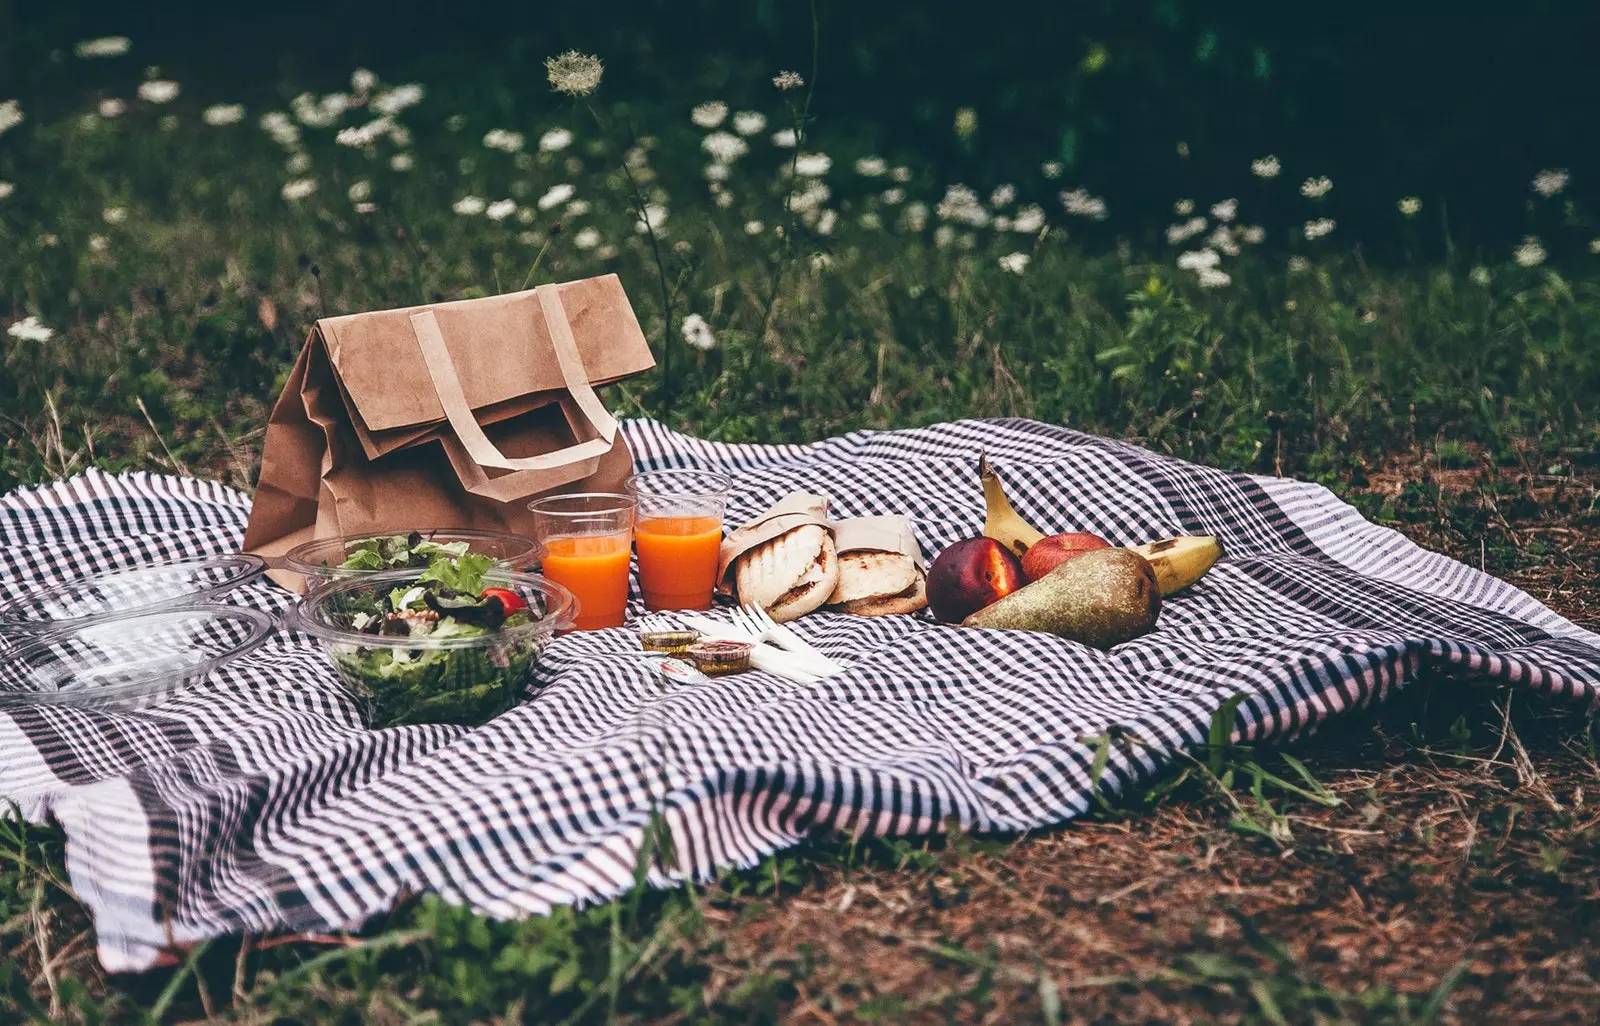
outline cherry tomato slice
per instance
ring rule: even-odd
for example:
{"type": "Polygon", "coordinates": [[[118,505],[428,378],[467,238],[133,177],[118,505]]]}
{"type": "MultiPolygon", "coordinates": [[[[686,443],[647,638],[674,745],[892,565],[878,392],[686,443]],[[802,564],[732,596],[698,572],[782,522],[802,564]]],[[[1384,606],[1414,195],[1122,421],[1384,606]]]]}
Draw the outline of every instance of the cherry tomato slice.
{"type": "Polygon", "coordinates": [[[513,591],[501,588],[490,587],[483,590],[480,597],[485,598],[495,598],[499,600],[506,616],[510,616],[528,608],[527,603],[513,591]]]}

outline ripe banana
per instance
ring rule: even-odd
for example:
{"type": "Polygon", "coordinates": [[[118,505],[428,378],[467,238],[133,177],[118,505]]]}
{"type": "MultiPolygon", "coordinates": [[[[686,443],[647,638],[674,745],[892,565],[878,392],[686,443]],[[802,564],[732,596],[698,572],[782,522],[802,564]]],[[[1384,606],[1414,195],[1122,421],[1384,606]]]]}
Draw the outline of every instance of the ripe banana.
{"type": "Polygon", "coordinates": [[[1030,546],[1044,538],[1043,534],[1026,521],[1017,513],[1004,493],[1002,484],[985,454],[980,454],[979,472],[985,498],[986,512],[984,535],[996,541],[1020,558],[1030,546]]]}
{"type": "Polygon", "coordinates": [[[1182,590],[1194,584],[1204,576],[1223,554],[1220,543],[1216,538],[1207,536],[1173,538],[1131,547],[1132,551],[1144,557],[1155,570],[1159,589],[1163,597],[1182,590]]]}

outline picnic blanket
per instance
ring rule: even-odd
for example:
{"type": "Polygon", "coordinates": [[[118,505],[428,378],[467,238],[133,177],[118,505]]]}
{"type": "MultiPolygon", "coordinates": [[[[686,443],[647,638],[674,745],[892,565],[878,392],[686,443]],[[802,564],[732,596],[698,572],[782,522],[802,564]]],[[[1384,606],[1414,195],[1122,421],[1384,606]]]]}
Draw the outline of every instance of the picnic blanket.
{"type": "MultiPolygon", "coordinates": [[[[969,830],[1027,831],[1083,814],[1097,785],[1114,794],[1204,740],[1214,709],[1237,694],[1236,739],[1289,738],[1435,670],[1594,705],[1600,697],[1600,641],[1510,586],[1371,524],[1320,486],[1212,470],[1055,426],[1009,419],[852,434],[805,446],[717,445],[638,420],[624,427],[641,467],[720,467],[735,478],[728,520],[736,524],[795,488],[831,495],[835,516],[908,512],[927,554],[979,532],[984,512],[975,469],[980,448],[989,451],[1020,511],[1045,530],[1089,530],[1122,544],[1193,532],[1219,535],[1229,555],[1193,591],[1167,601],[1156,633],[1104,653],[1044,635],[949,628],[923,618],[812,614],[793,626],[828,653],[854,661],[850,671],[803,686],[761,672],[670,688],[650,674],[628,629],[566,635],[550,648],[525,703],[480,729],[424,725],[369,732],[312,639],[283,632],[200,685],[161,705],[127,714],[44,708],[0,714],[0,792],[33,821],[52,816],[66,831],[71,883],[94,917],[102,961],[111,971],[151,967],[166,947],[230,933],[352,929],[406,895],[428,890],[497,917],[543,913],[560,904],[601,901],[629,889],[653,813],[669,828],[676,861],[649,874],[661,886],[753,863],[822,829],[902,835],[939,831],[950,817],[969,830]],[[1112,746],[1101,780],[1091,780],[1097,740],[1116,728],[1139,743],[1112,746]]],[[[0,593],[87,572],[237,548],[250,500],[216,482],[94,471],[0,499],[0,593]]],[[[232,600],[281,611],[291,596],[266,582],[236,592],[232,600]]]]}

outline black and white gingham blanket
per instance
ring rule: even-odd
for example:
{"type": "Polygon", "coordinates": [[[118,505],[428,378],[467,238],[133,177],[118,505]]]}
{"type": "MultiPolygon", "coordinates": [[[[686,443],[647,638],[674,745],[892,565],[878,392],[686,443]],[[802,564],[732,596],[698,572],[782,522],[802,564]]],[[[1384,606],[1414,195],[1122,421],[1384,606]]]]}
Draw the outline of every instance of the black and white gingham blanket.
{"type": "MultiPolygon", "coordinates": [[[[719,466],[736,479],[729,520],[735,524],[796,487],[831,495],[835,516],[909,512],[927,554],[981,529],[975,458],[986,447],[1022,513],[1046,530],[1090,530],[1122,544],[1187,533],[1219,535],[1229,555],[1196,589],[1165,604],[1157,632],[1105,654],[1042,635],[946,628],[920,618],[812,614],[795,626],[824,650],[854,661],[850,671],[804,687],[758,672],[670,690],[652,678],[626,629],[566,636],[551,647],[527,702],[480,729],[422,726],[368,732],[312,640],[284,633],[169,703],[123,715],[56,708],[0,713],[0,793],[31,819],[53,816],[67,832],[70,882],[94,915],[103,963],[112,970],[148,968],[165,947],[229,933],[353,928],[406,894],[429,890],[498,917],[543,913],[558,904],[602,900],[629,888],[653,809],[670,828],[677,864],[651,874],[658,886],[756,860],[822,829],[901,834],[935,831],[950,817],[970,829],[1018,831],[1050,826],[1086,811],[1096,740],[1116,726],[1144,743],[1114,747],[1100,785],[1112,793],[1166,763],[1175,748],[1202,742],[1213,710],[1239,693],[1238,738],[1288,738],[1435,669],[1589,704],[1600,702],[1600,641],[1518,590],[1369,523],[1320,486],[1213,471],[1065,429],[1012,419],[855,434],[804,447],[709,444],[642,421],[626,425],[641,467],[719,466]]],[[[161,476],[93,473],[0,499],[0,595],[84,572],[234,549],[241,540],[249,499],[215,483],[161,476]]],[[[264,582],[232,599],[280,611],[289,596],[264,582]]]]}

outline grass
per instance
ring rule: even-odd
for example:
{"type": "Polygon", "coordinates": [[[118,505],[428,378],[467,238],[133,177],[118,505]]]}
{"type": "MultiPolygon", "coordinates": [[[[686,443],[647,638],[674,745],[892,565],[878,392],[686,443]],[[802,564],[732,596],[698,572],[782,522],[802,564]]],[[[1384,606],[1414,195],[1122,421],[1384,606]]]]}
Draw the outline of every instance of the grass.
{"type": "MultiPolygon", "coordinates": [[[[705,135],[682,111],[595,94],[602,120],[532,84],[485,73],[429,87],[425,101],[396,116],[411,137],[342,147],[334,132],[372,120],[359,109],[285,147],[256,124],[204,124],[205,96],[159,105],[135,99],[119,117],[29,118],[0,142],[0,294],[0,322],[44,325],[0,336],[0,489],[57,478],[91,465],[200,473],[251,487],[265,414],[312,319],[325,314],[468,296],[616,270],[628,288],[665,371],[610,389],[611,406],[725,440],[788,441],[965,416],[1024,415],[1103,432],[1215,465],[1322,479],[1417,539],[1514,579],[1567,614],[1592,619],[1600,430],[1600,289],[1586,270],[1455,251],[1431,265],[1373,265],[1340,233],[1310,242],[1296,224],[1269,225],[1262,245],[1206,234],[1178,242],[1066,211],[1062,179],[977,183],[968,203],[913,153],[888,154],[882,176],[856,173],[856,129],[810,118],[804,95],[749,81],[732,104],[767,117],[721,181],[707,183],[705,135]],[[798,151],[831,155],[825,200],[770,134],[788,124],[807,136],[798,151]],[[1208,289],[1175,258],[1209,243],[1231,281],[1208,289]],[[464,197],[514,201],[504,220],[454,212],[464,197]],[[678,330],[690,314],[704,318],[716,343],[701,351],[678,330]],[[1036,202],[1045,220],[1028,233],[996,227],[1036,202]],[[520,152],[485,147],[491,128],[523,132],[520,152]],[[657,238],[638,231],[642,205],[656,205],[657,238]],[[575,138],[547,152],[537,140],[561,127],[575,138]],[[315,191],[290,200],[285,184],[310,180],[315,191]],[[574,196],[541,205],[563,183],[574,196]]],[[[1592,732],[1563,712],[1425,685],[1286,754],[1211,746],[1143,791],[1061,830],[1026,838],[947,836],[918,843],[828,836],[699,890],[636,893],[604,907],[503,924],[420,897],[354,936],[215,941],[173,968],[122,980],[97,972],[91,932],[64,876],[60,835],[0,819],[0,1017],[8,1020],[313,1022],[718,1021],[1167,1020],[1421,1022],[1580,1014],[1600,997],[1593,939],[1600,824],[1584,791],[1600,793],[1592,732]]],[[[1238,226],[1263,188],[1294,194],[1298,178],[1253,179],[1241,168],[1238,226]]],[[[1563,231],[1559,202],[1532,199],[1532,230],[1563,231]]],[[[84,90],[79,113],[134,91],[134,75],[111,94],[84,90]]],[[[1448,232],[1431,210],[1395,230],[1448,232]]]]}

